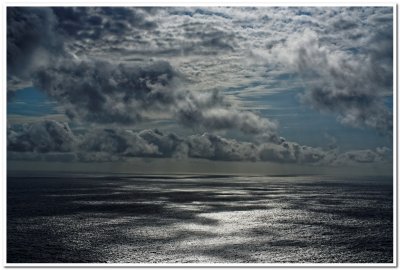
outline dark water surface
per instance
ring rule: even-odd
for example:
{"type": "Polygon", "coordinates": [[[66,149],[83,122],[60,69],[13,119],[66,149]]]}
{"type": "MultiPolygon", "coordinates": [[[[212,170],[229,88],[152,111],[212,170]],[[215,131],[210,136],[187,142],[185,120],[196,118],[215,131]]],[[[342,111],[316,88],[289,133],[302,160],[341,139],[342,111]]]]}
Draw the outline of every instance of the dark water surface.
{"type": "Polygon", "coordinates": [[[393,248],[392,183],[386,179],[330,179],[321,177],[157,177],[109,177],[9,177],[7,184],[7,263],[84,263],[88,262],[137,263],[305,263],[392,263],[393,248]]]}

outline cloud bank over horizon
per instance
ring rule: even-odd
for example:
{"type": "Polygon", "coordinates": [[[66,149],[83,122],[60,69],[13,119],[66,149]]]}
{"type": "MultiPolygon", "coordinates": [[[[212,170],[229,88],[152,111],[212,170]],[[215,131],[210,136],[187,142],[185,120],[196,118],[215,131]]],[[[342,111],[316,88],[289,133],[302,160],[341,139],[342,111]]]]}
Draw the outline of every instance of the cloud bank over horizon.
{"type": "Polygon", "coordinates": [[[69,7],[7,7],[7,90],[10,101],[23,85],[31,85],[44,93],[49,100],[57,104],[57,110],[67,118],[68,122],[48,120],[22,124],[9,124],[7,130],[7,150],[9,160],[53,160],[94,162],[123,160],[130,157],[174,158],[194,158],[229,161],[251,161],[340,166],[361,163],[391,162],[390,154],[392,146],[385,143],[377,147],[340,151],[340,146],[312,147],[281,137],[282,129],[288,124],[276,119],[265,111],[271,108],[283,112],[286,108],[268,103],[268,96],[296,92],[298,106],[306,106],[317,113],[332,115],[341,126],[377,133],[383,138],[391,138],[393,129],[392,108],[387,101],[393,98],[393,75],[393,9],[388,7],[300,8],[271,7],[267,8],[199,8],[69,7]],[[172,128],[163,130],[167,125],[154,123],[171,123],[172,128]]]}
{"type": "Polygon", "coordinates": [[[372,149],[357,150],[340,153],[335,148],[325,149],[306,146],[280,138],[280,142],[255,143],[239,141],[208,133],[192,135],[184,138],[172,133],[164,133],[158,129],[153,130],[149,129],[137,132],[125,129],[93,129],[83,134],[74,134],[66,123],[62,123],[52,120],[44,120],[44,121],[20,125],[15,125],[9,128],[7,133],[8,141],[7,148],[10,159],[21,160],[42,160],[40,156],[45,159],[51,157],[50,161],[66,161],[99,162],[125,160],[130,157],[159,158],[174,158],[178,159],[191,158],[206,159],[220,161],[264,161],[284,163],[304,164],[334,166],[362,163],[387,162],[390,149],[383,147],[372,149]]]}

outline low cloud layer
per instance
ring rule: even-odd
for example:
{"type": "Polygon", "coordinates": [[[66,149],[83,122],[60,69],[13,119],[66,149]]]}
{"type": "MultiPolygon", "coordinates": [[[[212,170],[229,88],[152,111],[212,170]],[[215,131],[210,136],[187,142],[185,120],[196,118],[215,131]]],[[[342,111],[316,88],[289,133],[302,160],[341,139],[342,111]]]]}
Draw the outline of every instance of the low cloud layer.
{"type": "Polygon", "coordinates": [[[67,123],[62,123],[52,120],[45,121],[31,124],[16,125],[7,129],[7,151],[24,152],[36,152],[40,153],[55,152],[67,152],[72,151],[75,138],[67,123]]]}
{"type": "Polygon", "coordinates": [[[193,135],[183,138],[171,133],[164,133],[159,130],[144,130],[137,132],[124,129],[95,129],[82,134],[74,135],[66,123],[61,123],[51,120],[29,124],[11,126],[8,130],[8,159],[48,159],[50,155],[57,161],[70,161],[97,162],[121,160],[131,157],[182,158],[195,158],[222,161],[252,161],[323,165],[345,165],[361,163],[383,162],[388,160],[387,154],[390,150],[385,147],[374,149],[351,151],[340,153],[335,149],[328,149],[316,148],[286,141],[282,137],[280,142],[256,143],[239,141],[212,134],[193,135]]]}

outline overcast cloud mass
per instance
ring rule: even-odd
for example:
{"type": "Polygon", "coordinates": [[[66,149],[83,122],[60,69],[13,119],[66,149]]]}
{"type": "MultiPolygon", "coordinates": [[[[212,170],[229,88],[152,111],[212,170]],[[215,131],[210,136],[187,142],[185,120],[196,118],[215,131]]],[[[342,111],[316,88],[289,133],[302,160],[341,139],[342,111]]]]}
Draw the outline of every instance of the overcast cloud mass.
{"type": "Polygon", "coordinates": [[[279,7],[189,8],[80,7],[7,7],[7,56],[8,110],[7,146],[9,160],[25,160],[98,162],[127,160],[131,157],[184,159],[189,158],[230,161],[272,162],[337,166],[357,164],[391,162],[393,120],[393,11],[391,7],[295,8],[279,7]],[[344,140],[356,140],[362,147],[344,147],[344,140]],[[308,147],[307,137],[317,138],[322,141],[308,147]]]}

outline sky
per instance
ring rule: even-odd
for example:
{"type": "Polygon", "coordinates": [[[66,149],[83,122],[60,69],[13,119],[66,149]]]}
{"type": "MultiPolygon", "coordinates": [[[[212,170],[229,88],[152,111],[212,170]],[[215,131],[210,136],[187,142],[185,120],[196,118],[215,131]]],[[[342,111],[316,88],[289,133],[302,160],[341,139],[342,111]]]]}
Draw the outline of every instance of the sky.
{"type": "Polygon", "coordinates": [[[7,7],[7,158],[9,170],[37,169],[50,170],[110,171],[187,173],[192,171],[227,173],[320,173],[346,170],[372,174],[392,174],[393,147],[393,7],[104,7],[7,7]]]}

